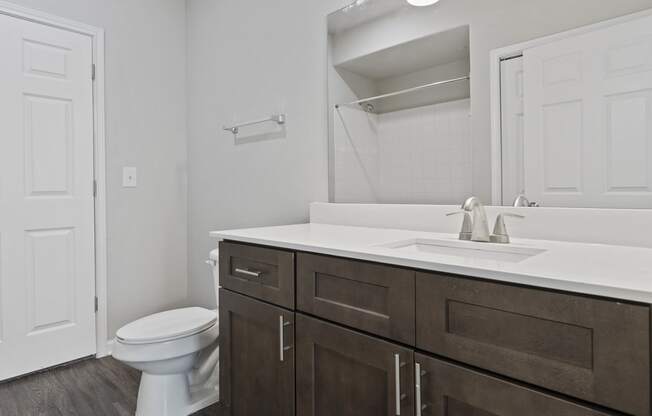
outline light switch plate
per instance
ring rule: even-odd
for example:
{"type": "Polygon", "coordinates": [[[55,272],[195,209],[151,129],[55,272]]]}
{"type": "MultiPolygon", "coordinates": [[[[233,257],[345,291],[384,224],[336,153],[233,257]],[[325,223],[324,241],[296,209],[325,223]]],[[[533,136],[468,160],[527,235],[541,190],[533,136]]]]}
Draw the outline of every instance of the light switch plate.
{"type": "Polygon", "coordinates": [[[122,182],[123,187],[132,188],[136,187],[137,185],[137,168],[135,167],[123,167],[123,184],[122,182]]]}

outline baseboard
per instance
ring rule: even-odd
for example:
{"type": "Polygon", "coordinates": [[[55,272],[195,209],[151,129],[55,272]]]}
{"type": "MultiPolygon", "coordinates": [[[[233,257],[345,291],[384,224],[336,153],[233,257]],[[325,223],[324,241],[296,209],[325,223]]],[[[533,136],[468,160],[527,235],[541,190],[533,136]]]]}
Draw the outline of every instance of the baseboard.
{"type": "Polygon", "coordinates": [[[98,350],[96,356],[96,358],[102,358],[113,355],[112,354],[113,347],[114,343],[114,341],[112,338],[111,340],[107,340],[106,344],[103,346],[98,346],[98,350]]]}

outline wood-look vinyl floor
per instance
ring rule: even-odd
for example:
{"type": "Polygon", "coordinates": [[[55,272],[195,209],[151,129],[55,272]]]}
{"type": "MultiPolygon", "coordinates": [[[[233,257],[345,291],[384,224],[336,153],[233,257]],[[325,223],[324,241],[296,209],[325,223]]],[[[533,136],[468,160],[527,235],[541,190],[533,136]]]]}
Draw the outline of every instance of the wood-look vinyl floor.
{"type": "MultiPolygon", "coordinates": [[[[21,378],[0,384],[0,416],[134,416],[140,376],[139,372],[109,357],[101,359],[90,359],[21,378]]],[[[219,407],[215,405],[200,412],[193,416],[220,416],[219,407]]]]}

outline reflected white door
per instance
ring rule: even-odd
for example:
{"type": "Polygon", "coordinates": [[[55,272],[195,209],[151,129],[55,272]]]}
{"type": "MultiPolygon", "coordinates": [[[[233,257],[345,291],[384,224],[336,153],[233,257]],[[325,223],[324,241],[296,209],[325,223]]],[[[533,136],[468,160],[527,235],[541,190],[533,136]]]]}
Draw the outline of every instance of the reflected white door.
{"type": "Polygon", "coordinates": [[[93,138],[92,76],[92,40],[87,36],[7,16],[0,16],[0,309],[0,380],[9,378],[93,354],[96,350],[94,305],[95,287],[94,258],[93,138]]]}
{"type": "Polygon", "coordinates": [[[548,206],[635,208],[652,208],[652,16],[628,22],[524,51],[525,107],[525,187],[528,198],[548,206]]]}
{"type": "Polygon", "coordinates": [[[512,204],[517,196],[525,193],[524,174],[524,95],[523,74],[523,57],[516,57],[501,61],[501,126],[502,130],[501,141],[502,176],[502,204],[508,206],[512,204]]]}

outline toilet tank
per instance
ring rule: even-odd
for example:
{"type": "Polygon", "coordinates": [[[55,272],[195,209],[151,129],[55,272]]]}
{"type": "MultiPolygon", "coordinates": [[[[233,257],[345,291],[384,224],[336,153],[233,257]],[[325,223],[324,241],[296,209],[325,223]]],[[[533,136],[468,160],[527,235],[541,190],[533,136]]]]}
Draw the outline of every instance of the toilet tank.
{"type": "Polygon", "coordinates": [[[208,262],[212,269],[212,274],[216,297],[216,303],[219,307],[219,296],[218,292],[219,282],[219,253],[218,249],[215,249],[210,252],[209,257],[209,262],[208,262]]]}

